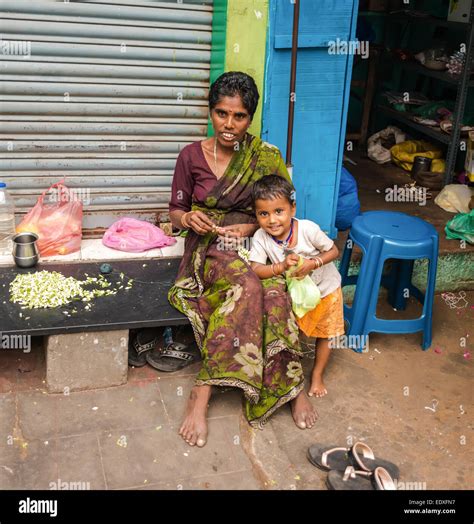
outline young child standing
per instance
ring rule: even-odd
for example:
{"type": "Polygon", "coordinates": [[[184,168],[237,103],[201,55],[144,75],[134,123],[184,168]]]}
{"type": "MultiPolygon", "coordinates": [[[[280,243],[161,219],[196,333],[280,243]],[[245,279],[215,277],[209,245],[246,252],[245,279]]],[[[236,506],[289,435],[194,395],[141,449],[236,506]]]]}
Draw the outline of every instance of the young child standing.
{"type": "Polygon", "coordinates": [[[330,339],[344,335],[343,304],[340,275],[333,262],[340,254],[333,241],[313,221],[295,219],[296,207],[293,188],[290,183],[278,175],[267,175],[253,185],[253,202],[257,220],[261,228],[253,236],[249,259],[254,272],[262,279],[284,274],[289,268],[298,264],[299,256],[303,256],[303,263],[292,276],[301,277],[309,275],[318,286],[321,294],[321,300],[316,308],[297,320],[300,329],[309,337],[316,337],[316,352],[309,395],[321,397],[328,393],[323,380],[323,375],[330,356],[330,339]],[[272,265],[266,265],[269,258],[272,265]]]}

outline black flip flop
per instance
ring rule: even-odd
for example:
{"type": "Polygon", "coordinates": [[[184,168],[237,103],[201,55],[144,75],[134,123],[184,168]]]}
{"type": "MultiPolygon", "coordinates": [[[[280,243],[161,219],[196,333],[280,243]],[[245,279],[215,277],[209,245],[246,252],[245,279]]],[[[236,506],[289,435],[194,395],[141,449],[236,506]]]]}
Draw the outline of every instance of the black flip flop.
{"type": "Polygon", "coordinates": [[[153,337],[149,342],[145,343],[141,342],[140,334],[144,332],[138,331],[135,336],[129,336],[128,361],[128,365],[136,367],[142,367],[147,364],[146,356],[147,352],[153,350],[158,343],[159,337],[153,337]]]}
{"type": "Polygon", "coordinates": [[[326,481],[327,487],[332,490],[395,490],[397,489],[394,481],[387,470],[381,467],[374,468],[376,469],[370,472],[357,470],[352,466],[348,466],[344,471],[330,470],[326,481]]]}
{"type": "Polygon", "coordinates": [[[315,466],[325,471],[336,470],[343,473],[349,465],[365,472],[373,472],[377,467],[381,467],[388,471],[392,478],[399,479],[399,468],[393,463],[389,461],[375,457],[371,448],[366,444],[358,441],[351,448],[328,446],[317,444],[312,445],[308,450],[307,456],[309,461],[315,466]]]}
{"type": "Polygon", "coordinates": [[[200,353],[195,342],[190,346],[177,342],[172,342],[166,346],[166,348],[162,350],[156,350],[146,354],[146,360],[151,367],[160,371],[169,372],[173,372],[181,369],[191,364],[200,359],[200,353]]]}

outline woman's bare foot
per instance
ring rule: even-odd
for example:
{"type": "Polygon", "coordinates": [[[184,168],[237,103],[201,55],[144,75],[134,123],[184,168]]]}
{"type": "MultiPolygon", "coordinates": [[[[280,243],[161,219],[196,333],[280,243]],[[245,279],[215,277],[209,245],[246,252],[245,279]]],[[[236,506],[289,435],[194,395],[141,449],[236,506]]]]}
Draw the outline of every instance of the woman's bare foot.
{"type": "Polygon", "coordinates": [[[313,426],[316,421],[318,417],[317,411],[315,410],[304,391],[301,391],[297,397],[291,402],[292,415],[296,425],[301,429],[309,429],[313,426]]]}
{"type": "Polygon", "coordinates": [[[327,394],[327,390],[323,381],[322,375],[318,373],[313,373],[312,378],[311,385],[309,391],[309,396],[323,397],[327,394]]]}
{"type": "Polygon", "coordinates": [[[194,386],[191,391],[186,410],[186,415],[179,432],[182,437],[189,445],[194,446],[202,447],[206,444],[208,428],[207,425],[207,412],[208,404],[211,394],[211,386],[204,385],[202,386],[194,386]]]}

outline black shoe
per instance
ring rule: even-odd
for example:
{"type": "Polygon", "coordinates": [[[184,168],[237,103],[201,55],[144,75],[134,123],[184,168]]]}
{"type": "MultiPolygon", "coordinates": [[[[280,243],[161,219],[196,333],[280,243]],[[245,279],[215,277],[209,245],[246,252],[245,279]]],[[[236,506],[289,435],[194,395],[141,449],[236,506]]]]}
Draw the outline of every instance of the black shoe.
{"type": "Polygon", "coordinates": [[[153,336],[150,341],[150,333],[146,330],[142,330],[132,335],[130,335],[128,353],[128,366],[141,367],[147,364],[146,355],[147,353],[155,348],[159,340],[159,336],[153,336]]]}

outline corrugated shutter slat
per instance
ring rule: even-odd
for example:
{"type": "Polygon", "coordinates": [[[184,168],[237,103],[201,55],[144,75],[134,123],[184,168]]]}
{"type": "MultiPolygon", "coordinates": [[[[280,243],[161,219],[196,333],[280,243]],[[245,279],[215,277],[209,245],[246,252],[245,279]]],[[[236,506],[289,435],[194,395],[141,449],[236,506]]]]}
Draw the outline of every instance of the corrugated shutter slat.
{"type": "Polygon", "coordinates": [[[212,20],[212,0],[185,0],[181,3],[174,1],[127,0],[73,1],[37,0],[30,2],[3,0],[0,5],[3,44],[10,42],[11,50],[4,54],[1,67],[0,104],[0,150],[2,154],[0,177],[12,191],[19,212],[24,213],[33,206],[39,194],[53,183],[63,178],[70,187],[89,191],[90,203],[84,207],[87,214],[111,215],[166,210],[176,157],[185,144],[206,137],[212,20]],[[31,56],[25,56],[20,51],[30,44],[31,56]]]}

